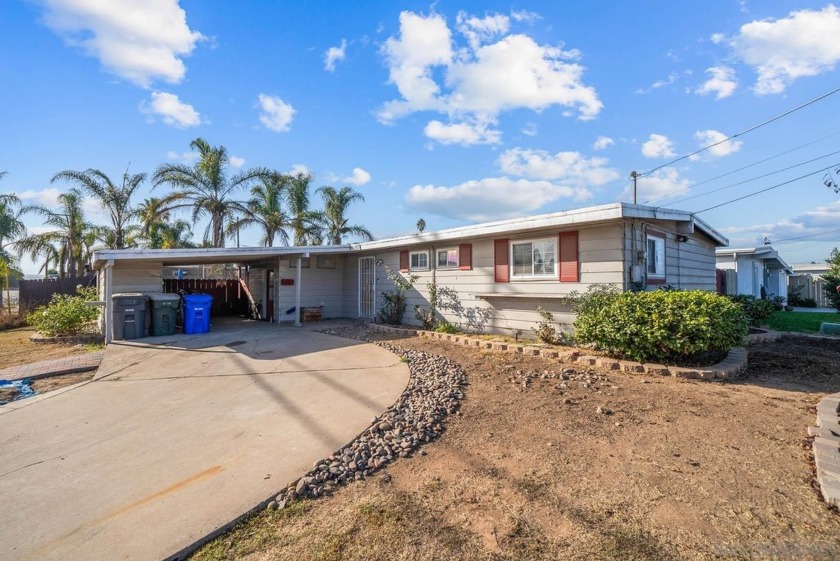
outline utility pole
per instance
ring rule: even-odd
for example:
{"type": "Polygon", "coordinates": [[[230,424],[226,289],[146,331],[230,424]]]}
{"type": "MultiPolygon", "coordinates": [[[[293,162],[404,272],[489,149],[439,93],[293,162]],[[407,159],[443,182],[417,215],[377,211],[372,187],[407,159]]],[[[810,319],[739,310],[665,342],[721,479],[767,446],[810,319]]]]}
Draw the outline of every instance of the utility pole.
{"type": "Polygon", "coordinates": [[[640,175],[639,173],[635,171],[631,171],[630,176],[632,178],[633,182],[633,205],[637,204],[637,179],[640,175]]]}

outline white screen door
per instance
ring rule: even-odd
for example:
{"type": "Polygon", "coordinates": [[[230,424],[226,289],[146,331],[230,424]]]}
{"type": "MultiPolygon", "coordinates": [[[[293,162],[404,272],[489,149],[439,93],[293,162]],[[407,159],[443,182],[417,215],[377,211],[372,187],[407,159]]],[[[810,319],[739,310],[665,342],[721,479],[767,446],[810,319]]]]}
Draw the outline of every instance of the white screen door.
{"type": "Polygon", "coordinates": [[[363,257],[359,259],[359,317],[373,319],[375,315],[375,270],[374,257],[363,257]]]}

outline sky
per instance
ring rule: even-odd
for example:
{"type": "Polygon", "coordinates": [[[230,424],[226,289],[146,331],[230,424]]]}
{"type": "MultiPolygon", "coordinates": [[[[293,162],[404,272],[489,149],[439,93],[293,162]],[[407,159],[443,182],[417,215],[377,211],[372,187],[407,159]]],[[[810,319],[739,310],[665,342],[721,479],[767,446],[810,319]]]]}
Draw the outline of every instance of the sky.
{"type": "MultiPolygon", "coordinates": [[[[17,194],[25,203],[52,206],[68,184],[50,181],[58,171],[96,168],[118,180],[126,170],[150,173],[166,162],[194,163],[189,143],[199,137],[228,149],[233,172],[259,166],[285,172],[310,171],[316,186],[352,187],[367,199],[351,208],[350,222],[365,225],[378,239],[412,232],[419,217],[433,230],[478,222],[633,200],[630,172],[638,171],[638,202],[691,211],[730,238],[732,247],[753,247],[767,238],[790,264],[824,260],[840,240],[840,120],[840,92],[692,156],[670,162],[766,122],[840,87],[840,5],[824,2],[724,0],[701,2],[436,1],[303,2],[192,0],[6,0],[0,10],[0,171],[9,172],[0,183],[0,192],[17,194]]],[[[167,191],[146,182],[136,201],[167,191]]],[[[86,207],[93,222],[107,222],[92,200],[86,207]]],[[[37,216],[24,219],[31,233],[45,231],[37,216]]],[[[258,232],[243,233],[241,244],[256,245],[258,232]]],[[[23,259],[23,272],[35,274],[40,266],[23,259]]]]}

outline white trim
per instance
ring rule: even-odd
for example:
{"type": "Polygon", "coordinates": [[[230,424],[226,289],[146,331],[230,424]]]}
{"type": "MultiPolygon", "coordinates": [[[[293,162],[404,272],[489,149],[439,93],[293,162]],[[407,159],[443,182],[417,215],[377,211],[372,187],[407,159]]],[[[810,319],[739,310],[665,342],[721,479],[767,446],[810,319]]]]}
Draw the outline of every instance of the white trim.
{"type": "Polygon", "coordinates": [[[436,249],[435,252],[435,268],[441,270],[459,269],[460,263],[460,250],[458,246],[451,246],[446,248],[436,249]],[[448,254],[451,250],[455,252],[455,264],[451,266],[448,262],[448,254]],[[443,265],[441,265],[439,260],[440,254],[445,252],[447,255],[446,263],[443,265]]]}
{"type": "MultiPolygon", "coordinates": [[[[666,239],[665,235],[657,232],[651,232],[645,232],[645,269],[646,277],[657,280],[665,280],[667,272],[666,239]],[[661,272],[649,272],[650,259],[649,242],[652,240],[656,241],[655,246],[661,244],[662,268],[661,272]]],[[[654,256],[654,268],[656,268],[656,264],[655,253],[654,256]]]]}
{"type": "Polygon", "coordinates": [[[545,280],[550,279],[559,280],[559,243],[557,237],[541,237],[539,238],[509,240],[509,256],[510,278],[511,282],[523,280],[545,280]],[[533,244],[545,242],[553,244],[554,250],[554,261],[553,265],[554,269],[551,273],[544,273],[516,274],[514,271],[515,264],[514,257],[514,246],[520,245],[531,244],[531,266],[532,272],[534,267],[533,258],[533,244]]]}
{"type": "MultiPolygon", "coordinates": [[[[298,257],[297,262],[295,286],[295,324],[298,328],[302,325],[301,318],[301,299],[302,277],[302,267],[301,265],[302,257],[298,257]]],[[[274,280],[279,290],[279,277],[274,280]]],[[[279,316],[274,320],[279,322],[279,316]]]]}
{"type": "Polygon", "coordinates": [[[360,257],[358,263],[358,291],[357,295],[358,299],[358,313],[357,317],[362,318],[376,318],[376,285],[375,256],[367,256],[365,257],[360,257]],[[362,275],[363,272],[362,261],[370,259],[370,273],[372,280],[370,310],[372,315],[363,314],[362,305],[362,292],[363,288],[362,275]]]}
{"type": "Polygon", "coordinates": [[[431,268],[431,263],[430,254],[429,250],[413,250],[409,252],[409,271],[429,271],[431,268]],[[414,255],[425,255],[426,259],[426,267],[412,265],[414,255]]]}

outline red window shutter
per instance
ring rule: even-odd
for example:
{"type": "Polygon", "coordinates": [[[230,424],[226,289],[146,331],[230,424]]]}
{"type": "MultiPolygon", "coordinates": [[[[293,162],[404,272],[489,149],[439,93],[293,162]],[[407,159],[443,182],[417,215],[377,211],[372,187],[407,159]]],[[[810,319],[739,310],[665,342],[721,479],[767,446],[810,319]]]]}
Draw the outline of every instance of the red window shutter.
{"type": "Polygon", "coordinates": [[[508,239],[499,239],[494,241],[495,267],[495,282],[500,283],[505,283],[510,281],[509,251],[508,246],[508,239]]]}
{"type": "Polygon", "coordinates": [[[409,271],[409,253],[406,249],[400,252],[399,260],[400,258],[400,263],[399,267],[401,272],[405,272],[409,271]]]}
{"type": "Polygon", "coordinates": [[[562,282],[579,282],[579,263],[578,240],[578,231],[560,233],[559,239],[559,280],[562,282]]]}
{"type": "Polygon", "coordinates": [[[472,244],[459,244],[459,270],[472,270],[472,244]]]}

